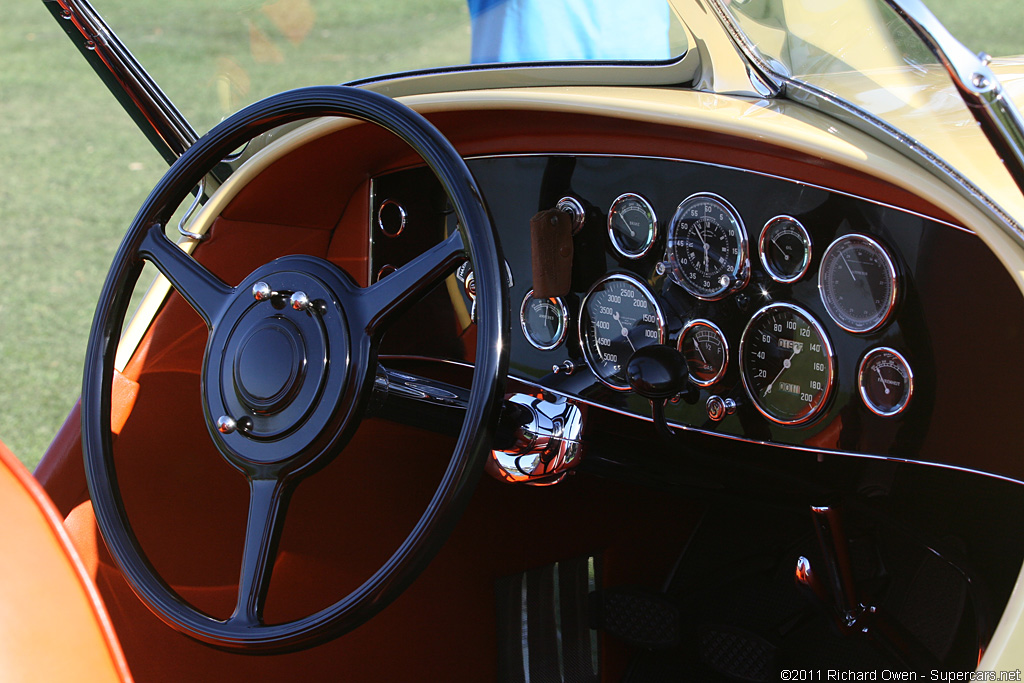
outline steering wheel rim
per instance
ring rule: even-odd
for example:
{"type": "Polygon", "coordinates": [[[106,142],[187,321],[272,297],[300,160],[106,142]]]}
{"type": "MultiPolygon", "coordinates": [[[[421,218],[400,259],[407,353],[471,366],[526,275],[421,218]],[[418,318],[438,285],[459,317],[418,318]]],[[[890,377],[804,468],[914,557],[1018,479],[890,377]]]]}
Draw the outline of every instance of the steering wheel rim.
{"type": "MultiPolygon", "coordinates": [[[[392,602],[427,565],[455,525],[482,471],[497,420],[508,360],[509,308],[499,244],[479,190],[463,160],[443,135],[419,114],[389,98],[369,91],[339,85],[290,90],[249,106],[219,124],[174,163],[143,204],[119,248],[100,295],[88,343],[82,398],[82,433],[86,475],[97,522],[109,551],[135,593],[164,622],[195,639],[227,650],[264,653],[304,649],[354,629],[392,602]],[[407,538],[381,568],[353,592],[315,614],[280,624],[263,624],[262,610],[289,494],[299,480],[325,464],[342,449],[359,422],[373,383],[377,340],[393,316],[452,271],[467,256],[472,260],[477,287],[477,350],[469,406],[451,460],[430,503],[407,538]],[[360,288],[333,264],[311,257],[285,257],[259,268],[235,288],[225,284],[166,239],[162,228],[183,199],[216,164],[258,134],[292,121],[323,116],[345,116],[380,126],[408,144],[434,172],[455,208],[459,230],[417,259],[370,287],[360,288]],[[224,621],[208,616],[180,598],[154,570],[133,533],[116,482],[110,421],[114,359],[129,300],[145,260],[154,264],[201,315],[210,329],[204,366],[204,410],[208,429],[221,455],[244,474],[250,483],[250,506],[236,612],[224,621]],[[318,391],[326,397],[286,427],[302,437],[290,442],[300,453],[273,454],[253,428],[224,433],[210,409],[217,391],[208,376],[226,367],[216,381],[244,388],[255,383],[237,363],[217,363],[216,332],[251,316],[251,338],[278,338],[267,330],[271,316],[279,323],[283,315],[251,313],[262,304],[247,289],[268,274],[289,272],[324,295],[290,318],[301,326],[305,316],[324,329],[334,361],[343,355],[348,361],[340,375],[325,364],[318,391]],[[245,438],[261,447],[245,447],[245,438]]],[[[262,348],[248,337],[234,346],[262,348]]]]}

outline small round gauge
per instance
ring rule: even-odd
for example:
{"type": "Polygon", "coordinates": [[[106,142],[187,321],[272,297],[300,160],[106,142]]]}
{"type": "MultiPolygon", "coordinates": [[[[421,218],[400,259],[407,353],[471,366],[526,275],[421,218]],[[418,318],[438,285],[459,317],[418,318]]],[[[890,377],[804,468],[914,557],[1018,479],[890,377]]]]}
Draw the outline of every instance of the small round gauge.
{"type": "Polygon", "coordinates": [[[884,248],[876,240],[863,235],[851,234],[838,239],[831,244],[823,255],[819,275],[819,290],[825,308],[837,325],[850,332],[863,333],[877,329],[887,320],[895,305],[897,294],[897,278],[894,263],[884,248]]]}
{"type": "Polygon", "coordinates": [[[690,381],[701,387],[707,387],[720,380],[727,368],[729,356],[727,342],[720,328],[709,320],[695,319],[687,323],[680,335],[677,347],[684,357],[690,381]]]}
{"type": "Polygon", "coordinates": [[[780,424],[793,425],[807,422],[820,413],[827,403],[833,387],[835,360],[829,340],[820,324],[807,312],[796,306],[785,303],[775,303],[760,309],[749,321],[740,341],[740,364],[743,383],[756,408],[769,419],[780,424]]]}
{"type": "Polygon", "coordinates": [[[695,297],[705,300],[717,300],[744,286],[749,278],[747,238],[744,226],[736,210],[721,197],[708,193],[699,193],[689,197],[680,204],[671,222],[667,250],[668,269],[672,280],[695,297]]]}
{"type": "Polygon", "coordinates": [[[652,247],[657,236],[657,217],[651,205],[640,195],[633,193],[626,193],[619,196],[612,204],[608,214],[608,235],[613,246],[618,253],[627,258],[636,259],[645,255],[652,247]]]}
{"type": "Polygon", "coordinates": [[[533,298],[533,289],[524,298],[521,308],[520,317],[522,329],[527,340],[535,347],[541,350],[552,350],[561,345],[565,338],[568,325],[568,310],[561,297],[539,298],[533,298]]]}
{"type": "Polygon", "coordinates": [[[583,300],[578,321],[580,338],[585,361],[600,381],[612,388],[623,391],[630,389],[625,371],[628,360],[637,349],[652,344],[665,342],[665,318],[653,295],[640,281],[630,275],[612,274],[598,281],[588,292],[583,300]]]}
{"type": "Polygon", "coordinates": [[[811,240],[807,231],[801,223],[792,217],[782,215],[772,218],[764,227],[759,238],[759,253],[760,259],[769,275],[776,281],[782,283],[792,283],[802,278],[808,269],[811,257],[811,240]]]}
{"type": "Polygon", "coordinates": [[[904,410],[913,393],[913,374],[907,360],[898,352],[888,347],[879,347],[868,352],[861,362],[858,372],[858,384],[861,397],[867,407],[873,412],[881,416],[894,416],[904,410]]]}

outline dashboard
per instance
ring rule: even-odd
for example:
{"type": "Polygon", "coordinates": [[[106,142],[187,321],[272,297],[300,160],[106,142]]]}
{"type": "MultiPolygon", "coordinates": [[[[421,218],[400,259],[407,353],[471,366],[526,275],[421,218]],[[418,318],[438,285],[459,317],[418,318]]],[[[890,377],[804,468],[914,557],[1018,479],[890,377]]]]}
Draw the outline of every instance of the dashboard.
{"type": "MultiPolygon", "coordinates": [[[[638,156],[516,154],[473,158],[468,162],[483,191],[507,260],[514,318],[509,374],[528,385],[593,407],[650,420],[650,402],[630,389],[624,366],[635,349],[661,342],[683,355],[688,375],[685,389],[665,405],[669,424],[731,439],[796,449],[930,462],[1024,479],[1024,467],[1005,456],[1012,450],[1012,435],[998,428],[1024,376],[1000,359],[1011,358],[1024,336],[1024,318],[1014,284],[984,244],[971,231],[942,220],[843,191],[719,163],[638,156]],[[536,240],[531,238],[531,219],[541,210],[565,211],[571,226],[571,262],[564,290],[535,297],[533,280],[536,240]]],[[[410,168],[372,179],[370,278],[381,278],[453,229],[455,220],[437,183],[423,168],[410,168]]],[[[466,264],[438,297],[473,314],[472,267],[466,264]]],[[[424,339],[408,334],[386,338],[381,354],[424,353],[424,339]]],[[[432,354],[470,361],[458,344],[430,350],[432,354]]]]}

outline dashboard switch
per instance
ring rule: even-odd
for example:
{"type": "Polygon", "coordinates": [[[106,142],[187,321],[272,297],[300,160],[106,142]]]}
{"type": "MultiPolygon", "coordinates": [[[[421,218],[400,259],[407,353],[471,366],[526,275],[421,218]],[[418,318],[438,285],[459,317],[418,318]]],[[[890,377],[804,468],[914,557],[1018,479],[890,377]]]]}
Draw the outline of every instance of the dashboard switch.
{"type": "Polygon", "coordinates": [[[734,399],[724,399],[717,395],[711,395],[707,401],[706,408],[710,419],[716,422],[721,421],[727,415],[735,413],[737,405],[734,399]]]}

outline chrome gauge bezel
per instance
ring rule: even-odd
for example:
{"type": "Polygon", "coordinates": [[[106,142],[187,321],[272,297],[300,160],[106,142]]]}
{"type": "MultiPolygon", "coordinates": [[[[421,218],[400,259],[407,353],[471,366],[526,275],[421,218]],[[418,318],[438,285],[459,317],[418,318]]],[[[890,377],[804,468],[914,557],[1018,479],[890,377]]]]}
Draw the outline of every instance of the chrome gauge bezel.
{"type": "Polygon", "coordinates": [[[531,333],[527,322],[527,307],[533,299],[533,288],[524,297],[520,310],[520,322],[524,336],[531,345],[540,350],[545,351],[556,349],[563,343],[567,337],[570,321],[568,308],[561,297],[551,297],[544,299],[555,306],[559,316],[560,324],[558,337],[549,344],[544,344],[538,341],[531,333]]]}
{"type": "Polygon", "coordinates": [[[750,276],[748,237],[742,218],[733,205],[721,196],[710,192],[699,192],[690,195],[679,204],[669,224],[665,263],[671,280],[696,298],[706,301],[717,301],[742,288],[748,283],[750,276]],[[727,274],[723,273],[720,278],[728,277],[728,282],[722,284],[720,279],[718,287],[705,289],[698,286],[686,277],[679,261],[676,247],[679,242],[677,233],[684,211],[688,209],[688,205],[697,201],[705,201],[717,204],[724,214],[735,224],[737,254],[727,274]]]}
{"type": "Polygon", "coordinates": [[[819,296],[830,318],[842,329],[855,334],[865,334],[881,328],[892,316],[898,296],[899,283],[895,264],[888,251],[881,243],[869,236],[857,233],[852,233],[836,238],[824,252],[819,266],[818,279],[819,296]],[[838,305],[828,293],[825,280],[829,271],[828,263],[835,253],[848,244],[861,243],[876,253],[886,270],[886,275],[889,281],[889,295],[876,315],[872,316],[867,326],[855,325],[838,309],[838,305]]]}
{"type": "Polygon", "coordinates": [[[882,417],[894,417],[905,410],[913,394],[914,388],[914,378],[912,368],[904,356],[892,347],[875,347],[865,354],[858,367],[857,379],[858,387],[858,392],[865,406],[873,413],[882,417]],[[907,384],[906,395],[901,402],[888,412],[875,405],[869,397],[865,385],[865,373],[868,369],[871,359],[884,353],[892,355],[902,366],[906,374],[906,380],[907,384]]]}
{"type": "Polygon", "coordinates": [[[666,337],[666,319],[664,313],[655,296],[646,284],[634,276],[623,273],[613,273],[603,277],[593,284],[582,299],[577,320],[578,337],[585,363],[595,377],[602,383],[615,390],[624,392],[633,390],[628,383],[618,384],[605,377],[598,370],[595,362],[591,357],[591,350],[588,341],[588,331],[584,329],[584,320],[590,316],[586,314],[587,306],[595,292],[606,283],[615,280],[621,280],[630,284],[639,290],[653,307],[657,317],[658,335],[657,343],[664,344],[666,337]]]}
{"type": "Polygon", "coordinates": [[[628,259],[639,259],[649,253],[656,241],[658,233],[658,221],[656,213],[650,203],[642,196],[636,193],[628,192],[620,195],[613,201],[609,208],[607,218],[607,232],[611,245],[618,254],[628,259]],[[624,247],[619,241],[618,232],[613,225],[613,221],[618,205],[628,202],[634,202],[639,203],[650,217],[650,225],[647,229],[647,236],[644,246],[638,251],[632,251],[624,247]]]}
{"type": "Polygon", "coordinates": [[[836,358],[830,339],[820,322],[806,310],[796,305],[783,302],[777,302],[763,307],[755,312],[745,327],[740,341],[739,352],[740,373],[744,388],[752,403],[759,413],[774,423],[786,426],[802,425],[816,419],[827,407],[832,396],[836,381],[836,358]],[[761,400],[751,385],[747,356],[749,337],[757,322],[771,312],[779,309],[788,310],[804,318],[815,331],[822,342],[825,357],[828,363],[828,378],[821,401],[807,414],[797,419],[787,420],[774,416],[761,404],[761,400]]]}
{"type": "Polygon", "coordinates": [[[762,229],[758,243],[758,250],[759,258],[768,275],[776,282],[786,284],[796,282],[805,276],[810,266],[812,254],[812,243],[809,233],[800,221],[788,215],[779,215],[769,220],[762,229]],[[771,264],[768,255],[768,242],[771,238],[769,234],[772,229],[781,223],[790,223],[800,235],[804,248],[804,255],[799,272],[792,276],[786,276],[776,271],[771,264]]]}
{"type": "Polygon", "coordinates": [[[685,356],[683,345],[687,334],[696,327],[707,327],[716,335],[722,346],[723,352],[722,365],[712,379],[704,381],[696,379],[690,372],[687,363],[687,374],[690,382],[699,387],[709,387],[721,380],[729,366],[729,346],[726,338],[720,327],[709,320],[699,318],[688,321],[680,333],[677,342],[677,350],[685,356]]]}

